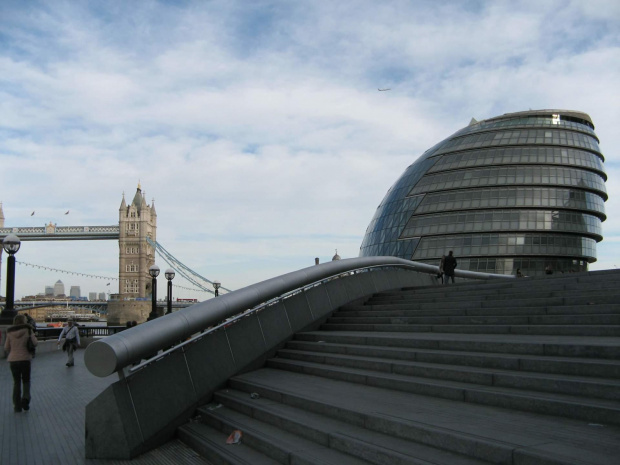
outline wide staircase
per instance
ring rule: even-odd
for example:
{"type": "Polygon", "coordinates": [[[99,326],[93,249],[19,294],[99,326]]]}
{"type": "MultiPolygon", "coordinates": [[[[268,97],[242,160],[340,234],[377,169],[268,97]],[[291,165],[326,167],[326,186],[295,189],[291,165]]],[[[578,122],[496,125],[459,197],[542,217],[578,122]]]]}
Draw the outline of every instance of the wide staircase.
{"type": "Polygon", "coordinates": [[[319,330],[297,334],[264,368],[230,378],[227,388],[216,393],[213,402],[199,409],[192,421],[178,430],[179,438],[214,464],[500,464],[533,465],[583,464],[620,465],[620,272],[607,271],[419,288],[380,293],[363,302],[348,304],[333,314],[319,330]],[[236,429],[239,442],[228,445],[227,440],[236,429]]]}

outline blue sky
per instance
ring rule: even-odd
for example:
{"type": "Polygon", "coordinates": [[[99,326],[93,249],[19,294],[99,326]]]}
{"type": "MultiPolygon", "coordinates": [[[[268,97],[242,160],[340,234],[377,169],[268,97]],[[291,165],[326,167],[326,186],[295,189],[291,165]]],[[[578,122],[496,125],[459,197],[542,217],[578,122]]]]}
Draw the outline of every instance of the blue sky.
{"type": "MultiPolygon", "coordinates": [[[[620,247],[620,221],[617,182],[619,171],[620,4],[616,1],[310,1],[187,1],[172,2],[0,1],[0,158],[2,162],[0,194],[7,226],[80,225],[116,224],[123,192],[131,199],[139,182],[158,212],[157,240],[179,260],[209,279],[218,279],[227,287],[236,289],[255,282],[331,259],[336,248],[342,257],[357,257],[362,237],[377,205],[401,172],[423,152],[467,124],[471,118],[484,119],[508,112],[547,108],[579,110],[591,115],[606,159],[609,220],[603,224],[605,240],[598,246],[599,261],[590,269],[614,268],[620,247]]],[[[118,276],[118,246],[114,241],[23,243],[17,261],[97,275],[118,276]]],[[[106,291],[105,282],[18,266],[16,297],[38,292],[58,279],[87,291],[106,291]]]]}

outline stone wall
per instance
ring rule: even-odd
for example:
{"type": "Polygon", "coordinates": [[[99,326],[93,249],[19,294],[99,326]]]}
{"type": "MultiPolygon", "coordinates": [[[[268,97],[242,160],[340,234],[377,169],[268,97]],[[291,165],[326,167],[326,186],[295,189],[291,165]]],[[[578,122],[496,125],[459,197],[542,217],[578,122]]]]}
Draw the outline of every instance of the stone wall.
{"type": "MultiPolygon", "coordinates": [[[[108,301],[108,309],[107,322],[108,326],[121,326],[125,325],[127,321],[135,321],[138,323],[146,322],[151,311],[152,305],[151,301],[108,301]]],[[[161,302],[162,306],[157,308],[158,315],[161,316],[163,315],[165,303],[161,302]]]]}

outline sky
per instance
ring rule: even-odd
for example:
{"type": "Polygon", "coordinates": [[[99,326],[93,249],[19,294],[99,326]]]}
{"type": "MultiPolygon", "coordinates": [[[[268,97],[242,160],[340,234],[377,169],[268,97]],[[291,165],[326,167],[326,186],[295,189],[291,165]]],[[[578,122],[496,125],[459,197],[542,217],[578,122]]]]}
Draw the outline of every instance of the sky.
{"type": "MultiPolygon", "coordinates": [[[[593,119],[608,174],[604,239],[597,247],[598,260],[590,270],[620,267],[620,130],[620,2],[613,0],[436,1],[432,0],[194,1],[43,1],[3,0],[0,4],[0,199],[6,220],[4,227],[117,225],[122,196],[132,200],[139,182],[149,203],[154,201],[158,216],[157,239],[174,257],[201,275],[233,290],[320,262],[330,261],[336,250],[342,258],[357,257],[365,230],[382,198],[404,170],[426,150],[468,124],[472,117],[478,120],[529,109],[568,109],[588,113],[593,119]]],[[[15,298],[38,293],[60,279],[68,287],[79,284],[82,292],[118,292],[118,267],[118,241],[27,241],[17,254],[15,298]],[[104,277],[98,279],[30,266],[26,264],[104,277]]],[[[189,291],[190,283],[175,280],[175,296],[204,298],[208,295],[189,291]]],[[[155,261],[163,271],[169,266],[159,255],[155,261]]],[[[5,295],[4,259],[0,294],[5,295]]]]}

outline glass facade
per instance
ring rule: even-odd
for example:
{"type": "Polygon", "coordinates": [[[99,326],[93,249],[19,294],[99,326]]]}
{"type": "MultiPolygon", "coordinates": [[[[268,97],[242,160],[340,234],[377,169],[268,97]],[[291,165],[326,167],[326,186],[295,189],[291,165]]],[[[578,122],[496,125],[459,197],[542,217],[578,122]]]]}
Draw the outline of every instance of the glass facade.
{"type": "Polygon", "coordinates": [[[383,199],[369,225],[360,248],[360,256],[387,255],[438,265],[441,256],[453,249],[460,269],[513,275],[518,268],[526,275],[541,275],[548,266],[558,272],[585,271],[589,263],[596,262],[596,243],[602,240],[602,223],[606,218],[603,204],[606,200],[604,161],[590,117],[580,111],[543,110],[514,113],[471,124],[428,150],[402,174],[383,199]]]}

